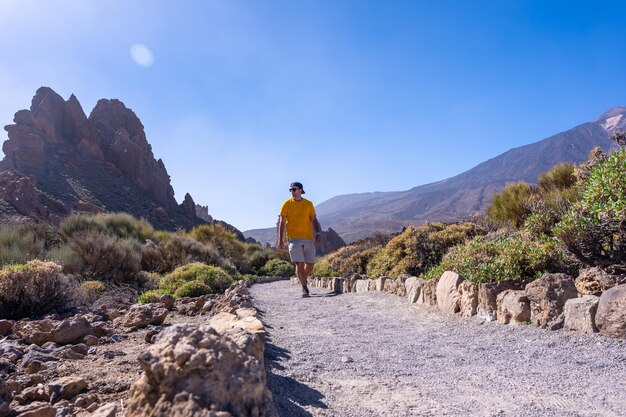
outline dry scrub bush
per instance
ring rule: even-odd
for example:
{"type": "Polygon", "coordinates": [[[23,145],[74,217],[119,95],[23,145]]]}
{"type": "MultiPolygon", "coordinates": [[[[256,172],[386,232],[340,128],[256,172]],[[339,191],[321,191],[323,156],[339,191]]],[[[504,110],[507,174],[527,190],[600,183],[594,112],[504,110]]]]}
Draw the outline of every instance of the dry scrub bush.
{"type": "Polygon", "coordinates": [[[24,227],[11,228],[11,227],[2,226],[0,229],[0,266],[13,263],[23,263],[41,256],[45,251],[45,242],[30,230],[24,227]]]}
{"type": "Polygon", "coordinates": [[[77,282],[72,278],[65,275],[61,272],[62,267],[54,262],[33,260],[25,264],[18,264],[6,266],[0,270],[0,318],[11,319],[18,319],[26,317],[34,318],[50,313],[59,312],[67,309],[75,304],[79,295],[77,282]]]}
{"type": "Polygon", "coordinates": [[[369,237],[362,239],[341,248],[336,251],[321,258],[317,263],[327,263],[330,269],[323,267],[326,271],[325,273],[335,276],[339,275],[345,277],[350,276],[355,273],[362,274],[367,274],[367,265],[371,258],[381,251],[384,246],[390,241],[393,236],[388,234],[377,233],[369,237]]]}
{"type": "Polygon", "coordinates": [[[157,253],[154,248],[142,247],[142,264],[145,270],[159,272],[169,272],[180,266],[194,262],[200,262],[232,269],[232,264],[220,257],[218,251],[208,244],[204,244],[190,237],[181,234],[171,233],[166,239],[162,238],[158,245],[157,253]]]}
{"type": "Polygon", "coordinates": [[[83,302],[87,305],[92,305],[106,290],[106,285],[102,281],[92,280],[84,281],[80,286],[83,302]]]}
{"type": "Polygon", "coordinates": [[[141,219],[136,219],[132,215],[125,213],[102,213],[94,215],[75,215],[65,218],[60,225],[60,231],[66,238],[70,238],[77,234],[83,234],[86,232],[93,231],[121,238],[133,239],[141,241],[152,238],[154,231],[152,227],[147,221],[141,219]]]}
{"type": "Polygon", "coordinates": [[[370,260],[367,266],[367,275],[374,277],[385,275],[396,276],[405,273],[418,276],[438,264],[448,248],[461,243],[465,240],[484,233],[483,229],[472,223],[445,224],[437,223],[431,223],[419,227],[409,226],[399,235],[394,238],[379,252],[370,260]]]}

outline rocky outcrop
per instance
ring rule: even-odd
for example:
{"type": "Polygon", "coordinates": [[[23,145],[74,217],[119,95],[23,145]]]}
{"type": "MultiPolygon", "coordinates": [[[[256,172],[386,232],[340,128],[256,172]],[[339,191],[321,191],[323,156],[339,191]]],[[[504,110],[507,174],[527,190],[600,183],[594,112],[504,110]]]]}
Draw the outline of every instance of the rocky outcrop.
{"type": "Polygon", "coordinates": [[[208,206],[201,206],[203,205],[196,204],[195,209],[196,216],[201,219],[209,223],[213,222],[213,218],[209,215],[208,206]]]}
{"type": "Polygon", "coordinates": [[[521,290],[506,290],[498,294],[497,299],[497,321],[503,324],[522,324],[528,322],[531,318],[530,302],[525,291],[521,290]]]}
{"type": "Polygon", "coordinates": [[[227,411],[234,416],[275,416],[270,393],[265,384],[265,373],[263,362],[258,359],[264,356],[259,350],[258,336],[237,328],[221,334],[211,326],[176,325],[163,331],[149,351],[141,355],[139,359],[145,375],[132,386],[128,403],[128,414],[135,416],[167,415],[173,417],[195,415],[209,415],[209,411],[227,411]]]}
{"type": "Polygon", "coordinates": [[[626,284],[622,284],[605,291],[600,297],[595,319],[596,324],[601,334],[606,336],[623,339],[626,339],[626,284]]]}
{"type": "MultiPolygon", "coordinates": [[[[66,101],[49,87],[40,87],[34,96],[29,110],[20,110],[15,114],[14,123],[5,127],[9,138],[3,145],[5,157],[0,163],[0,198],[5,204],[0,213],[0,222],[22,222],[26,220],[42,220],[55,224],[63,217],[73,213],[93,213],[101,211],[127,212],[147,219],[159,229],[173,230],[192,227],[206,222],[196,215],[196,206],[190,195],[181,206],[176,202],[168,173],[162,160],[155,158],[139,118],[119,100],[100,99],[88,118],[74,94],[66,101]]],[[[237,230],[242,240],[244,236],[237,230]]]]}
{"type": "Polygon", "coordinates": [[[566,274],[560,273],[551,274],[546,273],[540,278],[526,285],[526,293],[530,301],[531,311],[531,321],[535,325],[553,330],[561,328],[564,322],[563,310],[566,300],[577,297],[577,291],[574,284],[574,280],[566,274]]]}
{"type": "Polygon", "coordinates": [[[333,252],[346,245],[345,241],[338,235],[336,231],[330,228],[326,231],[322,231],[322,240],[321,244],[316,244],[316,253],[320,256],[333,252]]]}

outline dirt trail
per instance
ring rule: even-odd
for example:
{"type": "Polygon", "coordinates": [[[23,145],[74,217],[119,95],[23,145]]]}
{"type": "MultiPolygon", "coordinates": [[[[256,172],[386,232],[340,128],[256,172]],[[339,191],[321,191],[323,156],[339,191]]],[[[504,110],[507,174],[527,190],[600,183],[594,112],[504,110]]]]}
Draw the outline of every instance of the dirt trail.
{"type": "Polygon", "coordinates": [[[442,314],[436,308],[406,303],[406,299],[385,293],[373,292],[335,295],[321,289],[312,289],[312,298],[299,299],[300,289],[285,281],[254,285],[251,289],[255,304],[260,310],[269,334],[266,349],[269,385],[281,417],[312,416],[356,417],[409,416],[626,416],[626,343],[596,335],[585,335],[563,331],[548,331],[529,326],[507,326],[442,314]]]}

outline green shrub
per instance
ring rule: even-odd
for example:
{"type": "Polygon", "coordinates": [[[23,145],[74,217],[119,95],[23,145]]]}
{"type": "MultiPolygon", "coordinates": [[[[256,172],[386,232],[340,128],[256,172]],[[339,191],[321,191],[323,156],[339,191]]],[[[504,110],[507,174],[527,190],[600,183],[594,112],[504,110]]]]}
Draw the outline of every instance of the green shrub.
{"type": "Polygon", "coordinates": [[[334,252],[323,257],[322,259],[328,262],[333,271],[337,271],[337,275],[346,276],[350,276],[355,273],[362,274],[366,274],[367,270],[367,265],[371,258],[379,252],[389,241],[392,237],[392,235],[380,233],[377,233],[367,238],[362,239],[341,248],[334,252]]]}
{"type": "Polygon", "coordinates": [[[485,233],[482,229],[473,223],[444,224],[438,223],[431,223],[419,227],[409,226],[399,235],[395,237],[380,251],[372,257],[367,266],[367,275],[374,277],[385,275],[396,276],[405,273],[417,276],[438,264],[448,248],[476,235],[485,233]]]}
{"type": "Polygon", "coordinates": [[[88,305],[92,304],[105,292],[106,288],[105,284],[101,281],[93,280],[85,281],[79,286],[82,292],[84,302],[88,305]]]}
{"type": "Polygon", "coordinates": [[[324,259],[320,259],[316,261],[312,274],[312,275],[326,277],[331,277],[338,276],[337,272],[333,270],[328,261],[324,259]]]}
{"type": "Polygon", "coordinates": [[[589,265],[601,265],[606,266],[626,262],[626,150],[621,150],[611,155],[591,168],[586,182],[582,188],[581,200],[573,206],[560,223],[555,226],[554,233],[574,256],[583,263],[589,265]]]}
{"type": "Polygon", "coordinates": [[[178,298],[183,297],[197,297],[202,295],[214,293],[212,289],[202,281],[191,281],[183,284],[178,288],[174,294],[174,297],[178,298]]]}
{"type": "Polygon", "coordinates": [[[429,277],[432,278],[446,270],[455,271],[468,280],[475,282],[495,282],[507,279],[527,282],[536,278],[544,272],[573,272],[576,266],[559,247],[555,239],[536,240],[522,234],[517,234],[512,236],[504,236],[488,237],[478,236],[468,241],[464,244],[453,247],[446,253],[436,270],[429,273],[429,277]]]}
{"type": "Polygon", "coordinates": [[[0,226],[0,266],[15,263],[23,263],[41,256],[44,252],[44,246],[45,242],[32,232],[22,227],[14,228],[4,226],[0,226]]]}
{"type": "Polygon", "coordinates": [[[199,262],[211,265],[233,267],[230,263],[221,258],[219,254],[215,248],[187,236],[178,234],[172,234],[169,238],[159,245],[159,250],[161,254],[161,258],[165,269],[158,272],[170,271],[179,266],[194,262],[199,262]]]}
{"type": "Polygon", "coordinates": [[[487,217],[496,222],[513,227],[519,228],[523,225],[525,218],[531,213],[526,204],[532,193],[532,187],[524,181],[520,181],[506,186],[501,192],[495,194],[486,209],[486,213],[487,217]]]}
{"type": "Polygon", "coordinates": [[[259,272],[259,275],[264,276],[275,276],[290,277],[295,274],[295,270],[294,265],[286,261],[279,259],[271,259],[263,266],[259,272]]]}
{"type": "Polygon", "coordinates": [[[234,282],[233,278],[220,267],[194,262],[177,268],[173,271],[163,277],[160,284],[160,288],[174,294],[183,284],[194,281],[200,281],[210,287],[213,291],[221,293],[226,289],[234,282]]]}
{"type": "Polygon", "coordinates": [[[152,226],[146,221],[142,219],[136,219],[132,215],[125,213],[102,213],[94,215],[73,215],[66,218],[60,223],[60,230],[63,235],[69,238],[77,234],[83,234],[87,232],[97,232],[125,239],[134,239],[142,241],[151,238],[154,232],[152,226]]]}
{"type": "Polygon", "coordinates": [[[25,264],[18,264],[6,266],[0,269],[0,318],[7,319],[18,319],[28,317],[32,318],[51,313],[64,311],[77,303],[79,294],[77,281],[61,273],[62,267],[56,263],[37,260],[33,260],[25,264]]]}
{"type": "Polygon", "coordinates": [[[45,257],[47,260],[51,260],[63,266],[64,273],[75,274],[81,274],[85,267],[83,259],[72,248],[71,244],[63,244],[60,246],[54,247],[46,252],[45,257]]]}
{"type": "Polygon", "coordinates": [[[138,298],[138,302],[143,304],[150,303],[159,303],[160,301],[161,296],[167,292],[162,291],[164,290],[158,289],[154,289],[143,292],[138,298]]]}

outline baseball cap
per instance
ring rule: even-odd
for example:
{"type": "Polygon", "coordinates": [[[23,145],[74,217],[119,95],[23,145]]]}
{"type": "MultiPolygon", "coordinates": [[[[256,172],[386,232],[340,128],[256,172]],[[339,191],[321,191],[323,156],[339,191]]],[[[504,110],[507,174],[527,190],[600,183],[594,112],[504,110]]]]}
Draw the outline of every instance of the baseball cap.
{"type": "Polygon", "coordinates": [[[299,182],[293,182],[290,184],[290,188],[293,187],[300,188],[302,190],[302,194],[305,194],[305,192],[303,188],[303,185],[299,182]]]}

